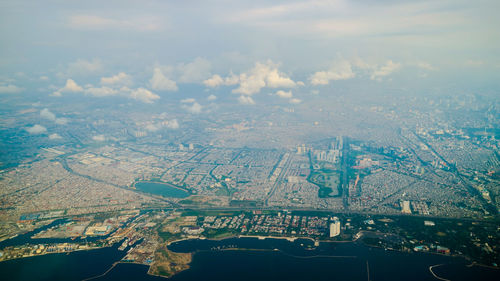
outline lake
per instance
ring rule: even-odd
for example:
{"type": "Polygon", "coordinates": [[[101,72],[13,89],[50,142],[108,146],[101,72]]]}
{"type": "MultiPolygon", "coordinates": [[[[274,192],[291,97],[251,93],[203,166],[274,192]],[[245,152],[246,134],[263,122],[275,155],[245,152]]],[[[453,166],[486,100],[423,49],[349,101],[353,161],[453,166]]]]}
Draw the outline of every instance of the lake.
{"type": "Polygon", "coordinates": [[[147,193],[164,196],[164,197],[181,198],[185,198],[191,195],[185,190],[172,185],[167,183],[142,181],[135,184],[135,188],[140,191],[147,193]]]}

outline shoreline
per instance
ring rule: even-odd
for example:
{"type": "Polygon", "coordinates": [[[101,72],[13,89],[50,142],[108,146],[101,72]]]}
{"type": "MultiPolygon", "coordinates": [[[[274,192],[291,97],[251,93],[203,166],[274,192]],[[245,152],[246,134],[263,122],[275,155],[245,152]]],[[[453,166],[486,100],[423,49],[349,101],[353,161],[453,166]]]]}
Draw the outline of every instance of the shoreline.
{"type": "MultiPolygon", "coordinates": [[[[189,240],[199,240],[220,241],[228,239],[255,238],[259,240],[272,239],[283,239],[293,243],[298,239],[303,239],[310,240],[314,242],[333,243],[359,243],[358,239],[352,240],[337,241],[323,240],[318,240],[308,237],[287,237],[273,236],[251,235],[232,235],[232,236],[216,239],[197,237],[188,237],[171,241],[167,243],[167,247],[173,243],[189,240]]],[[[235,247],[237,248],[225,248],[216,251],[247,251],[270,252],[279,252],[285,255],[300,259],[307,258],[307,259],[318,258],[358,258],[358,256],[343,256],[327,255],[301,256],[291,255],[280,249],[264,249],[242,248],[235,247]]],[[[390,249],[374,245],[371,245],[361,242],[361,244],[369,248],[381,249],[394,252],[410,254],[418,254],[418,253],[442,256],[443,257],[458,258],[462,258],[466,261],[471,261],[469,257],[463,255],[449,254],[444,254],[432,252],[426,252],[404,251],[396,249],[390,249]]],[[[464,264],[465,267],[479,266],[495,270],[500,270],[500,267],[484,265],[474,262],[473,261],[470,265],[464,264]]],[[[429,270],[434,277],[440,280],[446,281],[450,281],[450,280],[437,276],[432,270],[433,267],[445,265],[443,264],[429,266],[429,270]]],[[[210,252],[216,250],[210,249],[208,250],[197,250],[188,253],[194,255],[200,252],[210,252]]],[[[177,274],[178,272],[168,277],[164,276],[151,274],[152,275],[167,278],[177,274]]],[[[187,269],[189,269],[191,263],[189,263],[187,269]]]]}
{"type": "Polygon", "coordinates": [[[108,245],[110,246],[101,247],[89,248],[81,249],[77,249],[69,251],[57,252],[46,252],[38,254],[32,254],[24,256],[6,259],[0,261],[0,263],[3,262],[7,261],[23,259],[33,257],[43,256],[47,255],[60,254],[70,254],[74,252],[83,251],[88,251],[101,249],[110,247],[113,245],[108,245]]]}
{"type": "MultiPolygon", "coordinates": [[[[189,240],[198,240],[221,241],[226,239],[243,238],[257,238],[258,240],[273,239],[283,239],[293,243],[296,240],[301,239],[310,240],[314,242],[325,243],[358,243],[359,238],[352,240],[348,240],[336,241],[316,239],[309,237],[296,237],[274,236],[252,235],[233,235],[228,237],[218,238],[194,237],[188,237],[174,240],[167,243],[167,247],[173,243],[189,240]]],[[[465,255],[461,254],[444,254],[436,252],[432,252],[428,251],[427,252],[405,251],[392,248],[387,248],[375,245],[368,244],[361,241],[360,243],[367,247],[371,248],[382,249],[389,251],[404,253],[414,254],[418,253],[435,255],[447,257],[463,258],[465,260],[471,262],[468,266],[470,267],[475,266],[479,266],[496,270],[500,270],[500,266],[497,267],[489,265],[479,263],[473,260],[469,257],[465,255]]],[[[253,249],[240,248],[243,250],[251,250],[253,249]]],[[[196,251],[191,253],[196,253],[196,251]]]]}
{"type": "MultiPolygon", "coordinates": [[[[166,243],[167,247],[174,243],[189,240],[199,240],[220,241],[228,239],[253,238],[257,238],[258,240],[275,239],[287,240],[292,243],[299,239],[309,240],[315,243],[356,243],[362,237],[359,237],[353,240],[349,240],[335,241],[323,239],[315,239],[310,237],[282,236],[247,235],[233,235],[225,237],[217,238],[195,237],[187,237],[173,240],[166,243]]],[[[479,263],[467,256],[462,254],[445,254],[429,251],[425,252],[405,251],[392,248],[387,248],[380,246],[367,244],[361,241],[362,244],[371,248],[383,249],[387,251],[391,251],[405,253],[420,253],[451,257],[463,258],[470,262],[469,267],[478,266],[496,270],[500,270],[500,266],[497,267],[479,263]]],[[[101,247],[96,247],[59,252],[46,252],[39,254],[31,254],[27,256],[18,257],[1,260],[0,262],[33,257],[55,254],[68,254],[79,251],[88,251],[112,247],[115,243],[101,247]]],[[[145,265],[150,267],[152,265],[134,262],[122,262],[120,259],[119,263],[132,263],[145,265]]],[[[253,250],[255,249],[239,248],[235,248],[233,249],[248,250],[253,250]]],[[[198,251],[194,251],[193,254],[198,251]]]]}
{"type": "MultiPolygon", "coordinates": [[[[267,239],[277,239],[286,240],[292,243],[299,239],[304,239],[316,242],[316,241],[326,243],[359,243],[359,241],[353,240],[338,241],[318,240],[308,237],[286,237],[274,236],[252,235],[233,235],[233,236],[217,239],[213,239],[202,237],[187,237],[167,242],[167,247],[176,242],[180,242],[188,240],[199,240],[220,241],[228,239],[255,238],[261,241],[267,239]]],[[[261,251],[272,252],[276,251],[291,257],[296,258],[359,258],[359,256],[351,256],[319,255],[303,257],[289,254],[280,249],[264,249],[242,248],[235,247],[218,250],[221,251],[261,251]]],[[[139,262],[125,262],[121,260],[116,261],[101,275],[90,277],[84,280],[90,280],[107,275],[117,264],[134,264],[147,266],[147,274],[153,276],[168,278],[191,268],[192,259],[186,266],[186,268],[167,276],[151,273],[152,264],[147,264],[139,262]]],[[[4,261],[27,258],[37,256],[41,256],[53,254],[68,254],[79,251],[89,251],[111,247],[115,244],[109,246],[81,249],[66,252],[46,253],[5,260],[4,261]]],[[[387,249],[385,248],[367,244],[362,242],[361,244],[367,247],[381,249],[410,254],[414,254],[417,252],[409,251],[408,252],[395,249],[387,249]]],[[[463,258],[467,261],[471,260],[462,255],[451,255],[429,252],[424,252],[424,254],[430,254],[448,257],[458,257],[463,258]]],[[[480,264],[472,261],[470,264],[465,264],[466,267],[470,267],[479,266],[495,270],[499,270],[499,268],[480,264]]],[[[439,264],[437,265],[430,265],[429,270],[434,277],[440,280],[447,281],[449,280],[436,275],[432,272],[432,268],[443,265],[445,264],[439,264]]],[[[199,252],[205,252],[216,251],[209,248],[209,250],[198,250],[188,253],[194,255],[199,252]]]]}

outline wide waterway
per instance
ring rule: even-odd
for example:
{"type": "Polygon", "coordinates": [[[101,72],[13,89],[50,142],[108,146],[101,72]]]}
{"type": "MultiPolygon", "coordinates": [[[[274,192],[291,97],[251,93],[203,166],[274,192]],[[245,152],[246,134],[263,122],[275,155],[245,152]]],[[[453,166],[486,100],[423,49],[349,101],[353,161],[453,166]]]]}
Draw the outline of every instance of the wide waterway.
{"type": "Polygon", "coordinates": [[[135,184],[135,188],[140,191],[147,193],[164,196],[164,197],[181,198],[189,197],[190,193],[185,190],[167,183],[157,182],[142,181],[135,184]]]}
{"type": "MultiPolygon", "coordinates": [[[[467,263],[463,258],[420,253],[405,253],[369,247],[359,243],[322,243],[315,248],[311,240],[298,240],[291,242],[282,239],[231,238],[218,241],[208,240],[185,240],[170,244],[169,249],[176,252],[195,252],[190,268],[170,278],[174,281],[195,280],[315,280],[369,280],[382,280],[437,280],[429,270],[429,266],[443,264],[433,268],[434,273],[443,278],[453,280],[500,280],[499,270],[475,266],[467,267],[467,263]]],[[[80,280],[102,274],[124,256],[125,252],[119,251],[116,246],[111,248],[76,252],[68,254],[55,254],[8,261],[0,263],[1,280],[80,280]]],[[[148,266],[119,263],[106,274],[93,280],[166,280],[162,278],[147,275],[148,266]]]]}

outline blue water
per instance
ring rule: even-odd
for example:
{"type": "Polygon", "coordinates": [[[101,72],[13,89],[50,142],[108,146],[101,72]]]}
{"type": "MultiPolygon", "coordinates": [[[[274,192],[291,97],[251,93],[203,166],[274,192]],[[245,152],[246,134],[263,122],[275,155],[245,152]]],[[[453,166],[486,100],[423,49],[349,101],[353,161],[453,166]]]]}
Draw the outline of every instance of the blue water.
{"type": "MultiPolygon", "coordinates": [[[[196,280],[236,280],[240,281],[261,280],[367,280],[369,270],[370,280],[436,280],[428,270],[429,265],[444,264],[444,266],[436,268],[435,272],[442,277],[453,280],[500,280],[500,271],[493,269],[474,267],[466,267],[467,262],[462,258],[419,253],[404,253],[368,247],[358,243],[322,243],[316,249],[306,249],[311,245],[309,240],[297,241],[293,243],[283,240],[273,239],[259,240],[251,238],[231,238],[220,241],[200,240],[181,241],[173,244],[169,247],[172,251],[183,252],[196,251],[190,269],[171,277],[173,281],[196,280]],[[255,250],[227,250],[232,247],[247,247],[255,250]]],[[[55,254],[8,261],[0,263],[1,280],[80,280],[104,273],[116,261],[120,260],[125,254],[116,247],[63,254],[55,254]]],[[[148,266],[133,264],[119,264],[106,275],[92,280],[166,280],[162,278],[147,275],[148,266]]]]}
{"type": "Polygon", "coordinates": [[[309,240],[298,240],[292,243],[285,240],[275,239],[259,240],[255,238],[231,238],[220,241],[200,240],[182,241],[171,245],[169,249],[180,252],[200,251],[195,254],[190,270],[178,274],[171,280],[194,280],[203,276],[203,280],[357,280],[367,280],[369,271],[369,280],[436,280],[428,269],[430,265],[445,264],[435,269],[435,273],[440,272],[438,276],[454,280],[500,280],[500,270],[477,267],[466,267],[467,262],[464,258],[437,255],[425,253],[406,253],[375,248],[352,242],[344,243],[321,243],[317,248],[311,248],[313,242],[309,240]],[[251,251],[230,250],[231,247],[256,249],[251,251]]]}
{"type": "Polygon", "coordinates": [[[74,239],[66,238],[37,238],[33,239],[31,237],[40,232],[49,228],[54,227],[58,225],[66,223],[70,221],[69,219],[58,219],[47,225],[34,230],[0,242],[0,249],[10,246],[22,245],[27,244],[40,244],[63,243],[78,243],[95,242],[107,238],[110,234],[102,236],[87,237],[85,238],[78,237],[74,239]]]}
{"type": "Polygon", "coordinates": [[[127,253],[117,250],[118,245],[114,247],[105,248],[94,250],[73,252],[69,254],[52,254],[19,259],[0,262],[0,280],[25,281],[35,280],[39,281],[60,280],[81,280],[86,278],[104,273],[114,262],[121,259],[127,253]]]}
{"type": "Polygon", "coordinates": [[[152,182],[137,182],[135,185],[136,189],[140,191],[157,195],[160,195],[165,197],[182,198],[188,197],[190,194],[186,191],[166,183],[152,182]]]}
{"type": "Polygon", "coordinates": [[[95,237],[87,237],[84,239],[78,238],[74,239],[66,238],[40,238],[32,239],[31,237],[36,234],[42,231],[55,226],[69,222],[71,220],[65,219],[59,219],[47,225],[32,231],[22,234],[10,239],[6,240],[0,242],[0,249],[9,246],[21,245],[26,244],[39,244],[62,243],[71,243],[90,242],[94,242],[101,239],[105,238],[110,235],[95,237]]]}

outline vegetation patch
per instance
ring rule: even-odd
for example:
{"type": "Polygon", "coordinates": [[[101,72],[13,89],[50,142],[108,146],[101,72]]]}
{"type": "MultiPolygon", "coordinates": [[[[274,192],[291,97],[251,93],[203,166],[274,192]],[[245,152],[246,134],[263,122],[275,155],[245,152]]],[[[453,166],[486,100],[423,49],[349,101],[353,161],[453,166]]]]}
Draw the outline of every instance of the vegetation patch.
{"type": "Polygon", "coordinates": [[[334,197],[339,196],[340,192],[340,171],[328,169],[324,168],[315,170],[314,168],[308,178],[308,181],[318,186],[319,188],[318,193],[318,197],[323,198],[334,197]]]}
{"type": "Polygon", "coordinates": [[[187,270],[192,259],[192,253],[178,253],[168,250],[166,244],[163,244],[155,253],[155,262],[151,265],[148,274],[158,275],[164,277],[170,277],[183,270],[187,270]]]}

